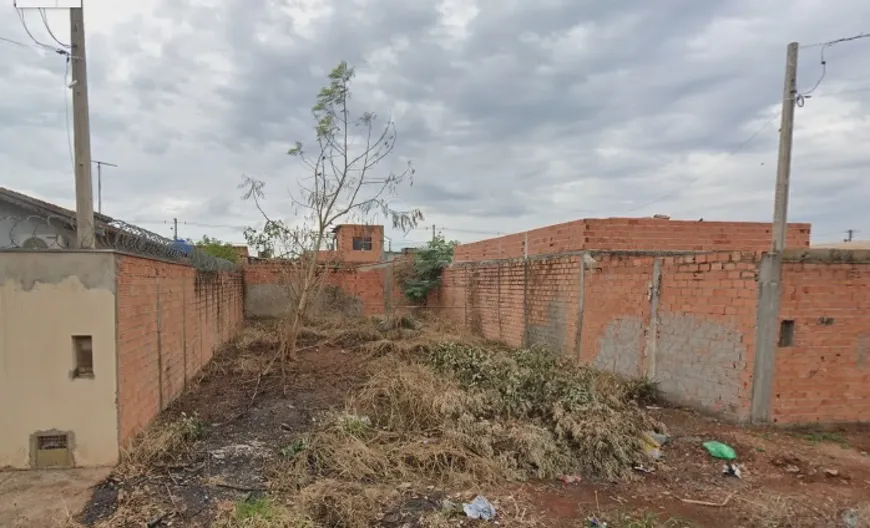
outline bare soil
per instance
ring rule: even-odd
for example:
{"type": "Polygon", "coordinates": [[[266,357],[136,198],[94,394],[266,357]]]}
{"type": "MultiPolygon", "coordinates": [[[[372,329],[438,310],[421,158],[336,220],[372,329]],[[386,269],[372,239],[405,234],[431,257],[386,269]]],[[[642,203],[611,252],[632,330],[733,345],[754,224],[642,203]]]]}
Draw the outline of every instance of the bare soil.
{"type": "Polygon", "coordinates": [[[64,523],[74,514],[86,506],[92,499],[93,487],[103,481],[110,473],[111,469],[76,469],[61,471],[14,471],[0,472],[0,527],[48,527],[64,523]]]}
{"type": "MultiPolygon", "coordinates": [[[[400,485],[401,500],[384,509],[380,526],[405,527],[420,526],[417,520],[424,512],[442,509],[442,500],[470,501],[478,492],[490,498],[503,518],[502,525],[524,526],[518,519],[536,519],[540,526],[563,527],[590,526],[589,517],[608,522],[608,526],[797,527],[869,526],[870,500],[870,437],[866,430],[812,431],[798,433],[775,429],[737,427],[687,410],[655,407],[649,409],[667,425],[672,440],[663,447],[664,459],[649,473],[638,471],[633,481],[618,483],[580,481],[575,483],[550,482],[510,483],[485,489],[443,490],[415,482],[400,485]],[[717,440],[733,447],[738,455],[743,478],[722,475],[722,462],[711,458],[701,445],[706,440],[717,440]],[[859,520],[846,525],[844,517],[859,520]]],[[[222,352],[165,416],[169,420],[182,415],[200,417],[206,424],[204,437],[184,456],[134,471],[122,467],[93,490],[93,498],[75,518],[84,526],[208,527],[220,511],[237,502],[270,493],[276,462],[303,432],[310,430],[322,411],[341,405],[351,390],[365,379],[369,354],[335,346],[304,349],[290,369],[286,394],[277,373],[259,376],[274,353],[271,346],[250,347],[244,352],[231,348],[222,352]]],[[[4,507],[0,505],[0,525],[7,526],[4,507]]],[[[8,488],[0,473],[0,491],[8,488]]]]}

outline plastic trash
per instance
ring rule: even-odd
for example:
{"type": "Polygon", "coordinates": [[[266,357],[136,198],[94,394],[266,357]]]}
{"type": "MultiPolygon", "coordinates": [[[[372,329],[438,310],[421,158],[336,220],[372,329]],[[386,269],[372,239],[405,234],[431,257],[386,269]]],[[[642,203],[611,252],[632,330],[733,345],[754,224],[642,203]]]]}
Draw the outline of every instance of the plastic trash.
{"type": "Polygon", "coordinates": [[[659,435],[656,433],[650,432],[646,432],[642,434],[640,439],[644,453],[652,460],[659,460],[662,456],[661,447],[668,438],[663,435],[659,435]]]}
{"type": "Polygon", "coordinates": [[[723,467],[723,476],[733,476],[739,479],[742,478],[742,471],[740,467],[736,464],[732,463],[726,463],[723,467]]]}
{"type": "Polygon", "coordinates": [[[716,441],[709,441],[702,444],[709,454],[715,458],[725,460],[733,460],[737,458],[736,453],[733,448],[723,443],[716,441]]]}
{"type": "Polygon", "coordinates": [[[484,497],[479,495],[470,503],[464,504],[463,510],[467,517],[471,519],[478,519],[487,521],[491,521],[495,519],[496,512],[495,507],[484,497]]]}

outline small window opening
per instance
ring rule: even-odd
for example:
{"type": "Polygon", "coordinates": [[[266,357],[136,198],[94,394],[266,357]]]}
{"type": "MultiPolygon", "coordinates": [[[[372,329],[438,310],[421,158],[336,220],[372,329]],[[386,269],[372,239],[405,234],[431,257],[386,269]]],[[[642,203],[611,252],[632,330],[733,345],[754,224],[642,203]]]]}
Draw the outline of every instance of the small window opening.
{"type": "Polygon", "coordinates": [[[781,321],[779,337],[779,347],[790,347],[794,346],[795,334],[795,324],[794,320],[785,320],[781,321]]]}
{"type": "Polygon", "coordinates": [[[94,378],[93,358],[92,336],[73,336],[73,343],[75,366],[73,374],[74,378],[94,378]]]}
{"type": "Polygon", "coordinates": [[[372,251],[372,237],[353,237],[353,251],[372,251]]]}

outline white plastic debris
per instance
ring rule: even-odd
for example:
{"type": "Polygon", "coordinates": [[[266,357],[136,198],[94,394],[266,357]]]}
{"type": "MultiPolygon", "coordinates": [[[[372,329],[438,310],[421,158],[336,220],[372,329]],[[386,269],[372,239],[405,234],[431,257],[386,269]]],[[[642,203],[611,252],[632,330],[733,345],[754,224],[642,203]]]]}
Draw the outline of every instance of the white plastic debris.
{"type": "Polygon", "coordinates": [[[472,502],[463,505],[463,510],[468,518],[474,519],[478,519],[487,521],[491,521],[495,519],[496,512],[495,508],[485,497],[478,495],[472,502]]]}

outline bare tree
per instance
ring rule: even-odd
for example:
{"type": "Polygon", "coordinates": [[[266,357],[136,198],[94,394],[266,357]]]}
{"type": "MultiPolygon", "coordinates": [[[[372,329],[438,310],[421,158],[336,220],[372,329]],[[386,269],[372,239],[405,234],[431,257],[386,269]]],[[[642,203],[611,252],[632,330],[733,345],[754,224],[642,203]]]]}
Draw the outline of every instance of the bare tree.
{"type": "Polygon", "coordinates": [[[310,150],[299,141],[287,152],[301,161],[309,174],[298,181],[299,192],[289,197],[299,220],[297,227],[289,227],[279,220],[270,219],[261,206],[264,182],[244,175],[240,187],[245,189],[244,199],[253,200],[267,221],[262,232],[248,231],[249,239],[271,252],[273,257],[282,257],[290,260],[289,268],[295,271],[289,279],[291,292],[282,342],[283,358],[296,360],[296,343],[303,317],[328,268],[321,252],[335,224],[352,220],[365,222],[378,212],[391,221],[393,226],[408,231],[424,218],[419,210],[398,211],[388,205],[401,183],[413,182],[414,169],[409,161],[402,172],[382,171],[376,175],[375,169],[395,148],[397,131],[391,119],[378,126],[376,114],[366,112],[354,117],[349,107],[354,69],[342,61],[328,75],[329,83],[319,91],[312,113],[315,124],[315,139],[310,150]]]}

